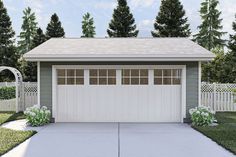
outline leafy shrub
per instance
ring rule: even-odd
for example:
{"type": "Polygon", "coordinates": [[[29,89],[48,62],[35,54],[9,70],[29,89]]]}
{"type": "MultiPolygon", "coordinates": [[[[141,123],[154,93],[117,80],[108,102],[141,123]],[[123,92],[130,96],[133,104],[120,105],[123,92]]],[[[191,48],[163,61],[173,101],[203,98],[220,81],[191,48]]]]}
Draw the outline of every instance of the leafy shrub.
{"type": "Polygon", "coordinates": [[[1,87],[0,90],[0,99],[2,99],[6,100],[15,98],[16,97],[15,93],[16,95],[15,91],[15,87],[1,87]]]}
{"type": "Polygon", "coordinates": [[[36,105],[32,106],[34,107],[30,107],[25,110],[27,111],[24,111],[25,116],[26,114],[26,119],[27,119],[29,124],[32,126],[41,126],[46,124],[50,122],[51,113],[50,110],[47,109],[47,107],[43,106],[41,108],[36,105]]]}
{"type": "Polygon", "coordinates": [[[197,108],[190,109],[189,112],[191,116],[192,124],[195,126],[207,126],[213,123],[215,119],[214,116],[215,112],[210,110],[209,108],[205,107],[195,107],[197,108]]]}

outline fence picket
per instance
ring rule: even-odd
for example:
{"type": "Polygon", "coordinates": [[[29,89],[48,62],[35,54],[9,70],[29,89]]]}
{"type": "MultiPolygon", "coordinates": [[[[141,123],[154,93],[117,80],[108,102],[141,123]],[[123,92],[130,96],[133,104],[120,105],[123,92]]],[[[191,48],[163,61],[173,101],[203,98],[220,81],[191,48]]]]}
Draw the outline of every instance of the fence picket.
{"type": "MultiPolygon", "coordinates": [[[[21,101],[23,106],[19,107],[23,110],[24,110],[28,107],[30,107],[36,104],[37,104],[37,83],[35,82],[26,82],[22,83],[22,89],[21,87],[22,96],[21,101]]],[[[15,103],[15,98],[13,101],[13,99],[11,100],[0,100],[0,111],[15,111],[16,108],[15,103]]],[[[0,88],[5,86],[10,87],[15,86],[15,83],[13,82],[8,83],[4,82],[0,82],[0,88]]]]}
{"type": "Polygon", "coordinates": [[[213,83],[215,84],[210,84],[202,83],[201,94],[202,106],[210,107],[212,110],[217,111],[236,111],[236,105],[234,101],[234,98],[233,89],[236,89],[236,84],[219,84],[213,83]]]}

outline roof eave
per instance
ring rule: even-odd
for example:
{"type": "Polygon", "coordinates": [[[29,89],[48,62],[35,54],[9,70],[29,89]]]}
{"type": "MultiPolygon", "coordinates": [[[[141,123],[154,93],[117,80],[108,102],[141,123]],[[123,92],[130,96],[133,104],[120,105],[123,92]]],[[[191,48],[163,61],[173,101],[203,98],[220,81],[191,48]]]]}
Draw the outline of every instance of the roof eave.
{"type": "Polygon", "coordinates": [[[116,61],[209,61],[213,60],[214,57],[213,56],[209,56],[207,57],[67,57],[63,58],[59,57],[26,57],[24,58],[28,61],[37,62],[54,62],[52,61],[61,62],[72,62],[79,61],[83,62],[94,61],[102,62],[116,61]]]}

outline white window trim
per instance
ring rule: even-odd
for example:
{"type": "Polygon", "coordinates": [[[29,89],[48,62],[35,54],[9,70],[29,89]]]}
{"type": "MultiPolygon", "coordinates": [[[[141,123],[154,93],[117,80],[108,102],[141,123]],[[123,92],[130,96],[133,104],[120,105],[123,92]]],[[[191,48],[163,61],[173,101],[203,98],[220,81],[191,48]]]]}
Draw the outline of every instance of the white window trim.
{"type": "Polygon", "coordinates": [[[134,68],[136,69],[130,68],[125,68],[121,69],[121,71],[124,70],[129,70],[129,73],[130,71],[129,77],[125,76],[123,77],[122,72],[121,75],[121,85],[124,86],[148,86],[150,82],[149,81],[149,77],[150,79],[149,73],[150,69],[142,68],[138,69],[134,68]],[[148,84],[141,84],[140,82],[142,78],[147,78],[142,76],[141,77],[140,70],[147,70],[148,73],[147,74],[148,84]],[[132,73],[131,75],[132,71],[131,73],[132,70],[137,70],[139,71],[139,75],[138,76],[132,77],[132,73]],[[123,78],[128,78],[129,80],[130,78],[130,84],[122,84],[123,78]],[[137,84],[132,84],[131,82],[132,78],[133,78],[139,79],[139,83],[137,84]]]}
{"type": "MultiPolygon", "coordinates": [[[[68,69],[72,68],[79,69],[84,69],[85,71],[85,82],[89,83],[87,78],[89,75],[88,69],[94,68],[99,69],[104,69],[102,68],[109,69],[116,69],[117,71],[117,79],[122,80],[118,77],[121,77],[121,69],[125,68],[130,69],[149,69],[149,71],[153,69],[182,69],[182,77],[181,82],[182,86],[181,90],[182,94],[181,101],[181,121],[182,123],[185,117],[186,119],[186,65],[52,65],[52,115],[54,119],[55,117],[55,123],[57,118],[56,111],[57,110],[56,106],[57,94],[56,96],[57,82],[56,69],[68,69]]],[[[117,82],[117,85],[121,85],[121,82],[117,82]]],[[[153,76],[149,74],[149,78],[151,76],[153,76]]],[[[154,79],[152,78],[151,78],[149,79],[154,79]]]]}
{"type": "Polygon", "coordinates": [[[106,77],[100,77],[100,75],[99,70],[102,68],[96,68],[98,69],[92,68],[90,69],[86,69],[83,71],[88,71],[89,75],[88,80],[90,86],[113,86],[117,85],[117,69],[111,69],[109,68],[110,69],[105,69],[105,68],[101,70],[106,70],[106,77]],[[97,75],[96,77],[92,76],[91,78],[90,74],[90,70],[97,70],[97,75]],[[116,78],[116,83],[114,84],[109,84],[108,82],[109,78],[116,78]],[[116,76],[109,76],[108,71],[109,70],[115,70],[116,74],[116,76]],[[100,84],[99,82],[100,78],[105,78],[107,79],[107,83],[105,84],[100,84]],[[90,78],[97,79],[98,83],[97,81],[97,84],[90,84],[90,78]]]}

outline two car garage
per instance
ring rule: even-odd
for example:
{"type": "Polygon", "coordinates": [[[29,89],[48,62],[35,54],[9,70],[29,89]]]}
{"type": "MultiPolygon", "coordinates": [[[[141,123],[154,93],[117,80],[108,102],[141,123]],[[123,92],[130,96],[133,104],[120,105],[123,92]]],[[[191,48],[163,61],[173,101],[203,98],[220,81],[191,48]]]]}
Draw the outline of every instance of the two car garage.
{"type": "Polygon", "coordinates": [[[55,120],[57,122],[181,122],[183,117],[182,116],[185,111],[183,104],[184,95],[182,95],[185,87],[185,66],[177,65],[168,66],[154,65],[139,66],[131,65],[122,65],[76,66],[77,65],[65,66],[56,65],[52,67],[54,72],[53,79],[54,96],[53,108],[55,120]]]}
{"type": "Polygon", "coordinates": [[[57,122],[182,122],[190,118],[188,113],[189,109],[196,107],[201,105],[200,93],[201,77],[201,62],[209,61],[213,59],[215,55],[187,38],[85,38],[53,38],[23,55],[27,61],[37,62],[38,72],[38,103],[42,106],[47,106],[52,112],[52,118],[57,122]]]}

